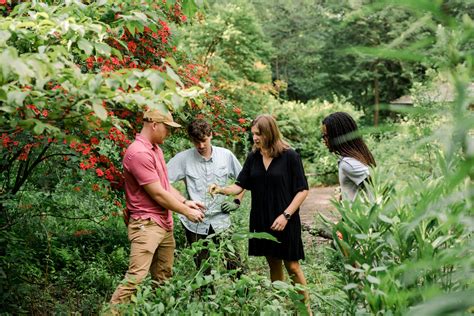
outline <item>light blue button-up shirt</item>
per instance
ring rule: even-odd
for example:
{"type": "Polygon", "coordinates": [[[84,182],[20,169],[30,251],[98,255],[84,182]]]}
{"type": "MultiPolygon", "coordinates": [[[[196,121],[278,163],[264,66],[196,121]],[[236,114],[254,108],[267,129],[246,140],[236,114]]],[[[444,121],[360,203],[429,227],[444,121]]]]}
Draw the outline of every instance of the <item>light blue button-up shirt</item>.
{"type": "Polygon", "coordinates": [[[210,159],[206,160],[194,147],[179,153],[169,160],[167,165],[168,169],[168,174],[170,182],[175,182],[184,179],[189,199],[202,202],[206,205],[205,218],[203,222],[199,223],[194,223],[190,221],[183,215],[179,214],[178,216],[185,227],[190,231],[198,234],[207,235],[211,225],[215,232],[219,232],[228,228],[231,224],[229,214],[222,213],[221,208],[221,204],[225,200],[225,196],[221,195],[215,195],[212,198],[208,192],[208,186],[215,183],[221,186],[225,186],[231,178],[236,179],[242,168],[240,163],[232,152],[224,148],[212,146],[212,153],[210,159]]]}

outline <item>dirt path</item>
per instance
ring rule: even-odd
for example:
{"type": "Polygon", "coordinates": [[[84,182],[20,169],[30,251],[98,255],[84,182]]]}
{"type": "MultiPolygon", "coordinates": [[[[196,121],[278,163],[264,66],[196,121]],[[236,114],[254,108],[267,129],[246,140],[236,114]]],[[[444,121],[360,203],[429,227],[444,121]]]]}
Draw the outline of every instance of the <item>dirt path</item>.
{"type": "Polygon", "coordinates": [[[328,244],[332,239],[331,234],[331,230],[324,226],[318,215],[321,214],[331,221],[336,222],[339,220],[339,216],[331,202],[331,200],[335,194],[336,186],[329,187],[319,187],[311,188],[307,197],[300,208],[300,216],[302,224],[303,235],[303,239],[307,247],[314,245],[328,244]]]}
{"type": "Polygon", "coordinates": [[[303,226],[307,228],[312,228],[314,225],[316,216],[320,214],[333,221],[338,221],[338,216],[333,205],[332,205],[330,201],[334,196],[335,191],[337,187],[332,185],[331,187],[322,187],[310,188],[308,196],[301,206],[300,209],[300,215],[303,226]]]}

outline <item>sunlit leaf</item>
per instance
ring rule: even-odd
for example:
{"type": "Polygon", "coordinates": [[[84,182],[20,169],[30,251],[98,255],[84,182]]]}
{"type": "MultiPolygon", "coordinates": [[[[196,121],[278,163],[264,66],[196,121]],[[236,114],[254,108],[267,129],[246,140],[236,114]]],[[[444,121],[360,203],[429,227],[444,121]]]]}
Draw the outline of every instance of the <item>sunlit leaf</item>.
{"type": "Polygon", "coordinates": [[[375,284],[380,284],[380,280],[378,278],[371,275],[367,275],[367,279],[370,283],[375,284]]]}
{"type": "Polygon", "coordinates": [[[147,78],[150,82],[150,84],[153,90],[155,90],[155,92],[158,92],[161,88],[162,87],[164,82],[165,82],[165,79],[162,78],[158,72],[154,71],[149,71],[146,75],[147,78]]]}
{"type": "Polygon", "coordinates": [[[18,106],[22,106],[26,97],[27,97],[29,93],[28,92],[16,91],[9,91],[7,94],[7,99],[9,104],[14,104],[18,106]]]}
{"type": "Polygon", "coordinates": [[[5,30],[0,30],[0,46],[5,46],[6,44],[6,43],[11,36],[11,33],[9,31],[5,30]]]}
{"type": "Polygon", "coordinates": [[[8,113],[13,113],[15,110],[16,109],[10,106],[0,106],[0,111],[2,111],[8,113]]]}
{"type": "MultiPolygon", "coordinates": [[[[78,47],[84,51],[87,55],[91,55],[94,47],[93,46],[89,41],[83,38],[78,41],[78,47]]],[[[96,48],[97,50],[97,47],[96,48]]]]}
{"type": "Polygon", "coordinates": [[[179,96],[180,95],[174,93],[171,98],[171,101],[175,110],[178,110],[184,105],[183,98],[179,96]]]}
{"type": "Polygon", "coordinates": [[[110,56],[111,51],[111,47],[104,43],[95,43],[94,46],[97,53],[102,55],[109,56],[110,56]]]}
{"type": "Polygon", "coordinates": [[[342,288],[345,290],[349,290],[358,288],[358,285],[354,283],[350,283],[346,285],[342,288]]]}
{"type": "Polygon", "coordinates": [[[182,8],[185,15],[191,17],[192,17],[197,10],[198,9],[194,0],[183,0],[182,4],[182,8]]]}
{"type": "Polygon", "coordinates": [[[101,100],[97,99],[93,99],[92,102],[93,109],[97,117],[104,121],[106,120],[108,115],[107,112],[107,111],[103,105],[101,100]]]}
{"type": "Polygon", "coordinates": [[[174,71],[173,69],[168,66],[166,66],[166,70],[169,77],[170,75],[171,79],[172,79],[182,87],[184,87],[184,85],[179,77],[174,71]]]}
{"type": "Polygon", "coordinates": [[[42,134],[44,131],[46,127],[47,126],[39,121],[34,122],[36,123],[35,128],[34,126],[33,132],[38,135],[42,134]]]}
{"type": "Polygon", "coordinates": [[[390,218],[382,214],[379,214],[378,216],[380,220],[384,222],[389,224],[393,224],[393,220],[390,218]]]}

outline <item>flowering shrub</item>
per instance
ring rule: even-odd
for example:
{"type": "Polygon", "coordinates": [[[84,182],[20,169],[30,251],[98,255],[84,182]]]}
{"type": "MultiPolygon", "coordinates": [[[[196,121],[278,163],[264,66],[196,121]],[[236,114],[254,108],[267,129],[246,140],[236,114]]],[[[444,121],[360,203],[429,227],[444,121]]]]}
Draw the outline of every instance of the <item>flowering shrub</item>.
{"type": "Polygon", "coordinates": [[[179,0],[172,5],[151,3],[147,6],[127,1],[82,5],[76,3],[57,6],[40,5],[35,3],[20,3],[11,11],[0,28],[2,39],[0,46],[4,47],[1,66],[5,75],[2,82],[0,111],[5,114],[0,119],[0,130],[2,137],[2,170],[25,169],[24,173],[19,173],[17,179],[3,178],[6,190],[15,194],[38,164],[55,156],[62,156],[64,160],[76,162],[79,169],[95,171],[96,176],[106,178],[114,188],[120,188],[123,181],[120,168],[121,156],[141,124],[140,112],[147,108],[158,106],[165,110],[175,111],[189,103],[204,104],[200,99],[205,90],[201,81],[205,73],[196,65],[180,67],[173,58],[177,48],[173,45],[170,23],[182,23],[186,21],[179,0]],[[28,41],[34,45],[22,45],[28,41]]]}

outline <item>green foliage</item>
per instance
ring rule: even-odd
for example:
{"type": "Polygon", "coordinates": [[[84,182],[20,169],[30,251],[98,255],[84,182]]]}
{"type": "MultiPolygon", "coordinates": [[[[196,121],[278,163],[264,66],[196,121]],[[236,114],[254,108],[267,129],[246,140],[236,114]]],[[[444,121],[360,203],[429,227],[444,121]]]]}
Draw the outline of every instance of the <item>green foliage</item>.
{"type": "Polygon", "coordinates": [[[267,64],[270,56],[271,46],[265,39],[253,7],[246,1],[239,1],[231,3],[215,1],[206,11],[206,17],[199,17],[188,31],[182,44],[194,55],[202,58],[204,65],[211,67],[211,74],[221,80],[232,81],[243,79],[258,83],[269,83],[271,72],[267,64]]]}
{"type": "MultiPolygon", "coordinates": [[[[399,1],[404,5],[396,5],[397,2],[349,1],[277,1],[253,0],[261,15],[265,34],[271,38],[275,51],[272,61],[273,77],[288,82],[287,99],[306,101],[314,98],[329,100],[335,95],[348,98],[348,101],[365,111],[368,119],[374,114],[373,104],[387,103],[407,93],[413,82],[425,79],[426,68],[441,69],[448,53],[444,43],[435,41],[435,34],[439,32],[437,20],[431,20],[429,13],[410,9],[418,2],[399,1]],[[378,55],[366,53],[378,49],[378,55]],[[415,54],[413,50],[417,47],[421,49],[415,54]]],[[[474,7],[471,2],[451,1],[443,1],[443,10],[459,21],[474,16],[474,7]]],[[[469,52],[473,48],[467,39],[472,35],[460,32],[457,37],[449,38],[468,48],[456,52],[469,52]]],[[[426,7],[432,9],[432,14],[439,9],[440,4],[428,0],[426,7]]],[[[466,58],[463,53],[458,58],[466,58]]]]}
{"type": "Polygon", "coordinates": [[[352,105],[345,101],[335,97],[335,102],[313,100],[303,103],[289,101],[284,103],[273,109],[274,113],[277,117],[280,129],[283,135],[300,154],[303,160],[306,174],[311,185],[315,185],[323,183],[328,183],[333,184],[337,182],[337,157],[329,153],[321,138],[321,127],[323,119],[332,112],[343,111],[349,113],[357,121],[362,117],[362,113],[354,109],[352,105]]]}
{"type": "MultiPolygon", "coordinates": [[[[473,77],[473,1],[298,1],[210,2],[206,9],[191,18],[204,1],[167,1],[164,6],[153,1],[9,2],[0,6],[3,17],[0,21],[0,137],[0,300],[3,313],[20,314],[78,313],[91,315],[106,311],[112,292],[128,267],[129,244],[121,217],[124,200],[119,188],[121,154],[140,123],[136,113],[148,105],[183,110],[175,116],[182,122],[200,115],[214,123],[216,142],[229,146],[242,157],[250,146],[248,123],[257,113],[268,112],[275,114],[286,139],[301,153],[311,184],[335,183],[337,157],[328,153],[319,137],[322,118],[334,111],[347,111],[361,123],[368,118],[350,104],[370,110],[378,89],[379,102],[389,101],[411,87],[415,105],[394,115],[376,130],[362,125],[362,132],[378,163],[372,174],[372,186],[353,203],[335,203],[344,220],[334,225],[335,249],[328,249],[305,236],[306,260],[301,264],[308,282],[312,310],[325,315],[354,314],[428,315],[465,312],[472,307],[473,228],[473,180],[472,97],[466,90],[473,77]],[[455,87],[455,102],[435,104],[423,92],[432,89],[439,78],[455,87]],[[285,82],[271,82],[271,70],[275,78],[288,82],[288,96],[310,102],[281,102],[276,96],[285,89],[285,82]],[[337,230],[343,234],[343,240],[336,239],[337,230]]],[[[235,228],[218,244],[201,242],[188,249],[181,226],[176,224],[177,250],[173,278],[156,289],[149,279],[140,286],[131,304],[122,307],[124,312],[142,314],[273,314],[305,313],[298,287],[286,282],[269,283],[267,266],[263,259],[247,257],[249,197],[232,217],[235,228]],[[238,280],[235,271],[226,271],[224,251],[240,255],[245,274],[238,280]],[[211,256],[199,270],[195,267],[193,257],[206,246],[211,256]],[[202,273],[211,266],[211,275],[202,273]]],[[[173,134],[164,148],[167,157],[191,145],[182,132],[173,134]]]]}
{"type": "Polygon", "coordinates": [[[209,71],[209,75],[212,79],[212,88],[220,97],[225,107],[233,111],[226,111],[212,109],[214,116],[206,115],[206,109],[199,110],[216,125],[214,131],[217,140],[227,136],[226,143],[234,148],[239,156],[245,157],[249,146],[245,147],[246,138],[244,133],[248,128],[248,123],[266,107],[278,104],[274,96],[278,92],[271,82],[271,70],[269,66],[269,60],[272,49],[270,44],[263,34],[259,20],[252,5],[247,1],[235,1],[231,3],[224,1],[213,1],[205,12],[206,16],[198,15],[182,32],[183,37],[178,47],[199,60],[209,71]],[[232,135],[226,134],[230,127],[232,135]],[[237,122],[237,126],[231,126],[237,122]]]}
{"type": "MultiPolygon", "coordinates": [[[[469,185],[462,173],[467,171],[461,162],[460,170],[448,176],[436,176],[426,179],[421,179],[415,175],[405,174],[404,182],[406,187],[391,191],[392,179],[396,179],[388,166],[379,168],[372,176],[375,185],[368,190],[368,199],[358,199],[352,205],[348,203],[338,204],[338,209],[344,219],[333,228],[337,247],[344,256],[346,272],[341,275],[345,283],[344,287],[354,312],[361,307],[372,313],[406,313],[410,306],[414,306],[430,297],[453,291],[461,293],[474,285],[469,269],[472,264],[472,242],[469,236],[473,233],[469,223],[472,218],[472,198],[469,193],[469,185]],[[335,231],[342,232],[343,240],[337,239],[335,231]],[[467,254],[465,261],[459,259],[467,254]]],[[[397,186],[402,183],[398,179],[397,186]]]]}
{"type": "Polygon", "coordinates": [[[120,199],[112,192],[108,191],[106,181],[101,181],[87,174],[75,174],[74,170],[49,170],[44,167],[40,170],[49,176],[48,186],[44,187],[27,185],[27,190],[7,201],[1,222],[0,240],[4,252],[0,261],[3,275],[8,276],[0,279],[2,305],[5,311],[15,314],[20,311],[42,313],[53,310],[60,312],[67,310],[80,310],[87,314],[94,314],[103,300],[110,296],[114,283],[127,267],[129,243],[124,233],[124,227],[120,216],[122,210],[118,206],[120,199]]]}
{"type": "MultiPolygon", "coordinates": [[[[335,245],[345,260],[346,273],[342,276],[352,313],[369,312],[375,314],[424,314],[463,313],[472,308],[472,299],[468,298],[474,285],[472,274],[473,258],[472,254],[473,182],[473,168],[472,137],[473,115],[469,108],[472,98],[467,92],[467,86],[472,77],[472,57],[466,54],[466,46],[454,39],[460,31],[472,34],[473,23],[456,23],[445,16],[438,5],[426,2],[400,1],[400,4],[420,14],[429,9],[438,20],[452,22],[439,27],[437,42],[449,43],[449,54],[443,58],[442,68],[452,79],[451,83],[455,90],[455,100],[450,104],[437,105],[418,103],[412,111],[406,111],[404,121],[381,138],[377,150],[381,153],[377,169],[372,171],[372,184],[362,198],[351,204],[347,202],[336,204],[343,220],[334,226],[335,245]],[[336,232],[342,233],[342,239],[336,238],[336,232]],[[453,304],[453,297],[457,297],[457,302],[453,304]]],[[[376,56],[385,54],[384,50],[375,49],[370,52],[376,56]]],[[[413,54],[424,54],[417,45],[413,45],[413,54]]]]}

